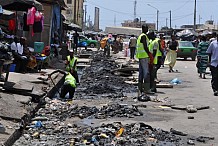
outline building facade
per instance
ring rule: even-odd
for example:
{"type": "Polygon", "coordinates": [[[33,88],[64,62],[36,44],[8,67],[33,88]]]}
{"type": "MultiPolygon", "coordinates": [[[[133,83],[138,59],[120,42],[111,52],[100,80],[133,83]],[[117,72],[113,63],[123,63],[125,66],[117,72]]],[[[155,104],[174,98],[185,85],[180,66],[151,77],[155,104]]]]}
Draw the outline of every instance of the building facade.
{"type": "Polygon", "coordinates": [[[156,26],[155,23],[146,23],[146,21],[141,21],[137,20],[133,21],[131,20],[128,20],[124,21],[122,24],[121,22],[122,27],[130,27],[137,28],[141,28],[142,25],[148,25],[149,29],[154,30],[155,30],[156,26]]]}
{"type": "Polygon", "coordinates": [[[82,27],[83,23],[84,10],[83,8],[84,0],[64,0],[68,8],[65,9],[67,10],[63,10],[62,13],[66,18],[66,20],[70,23],[74,23],[82,27]]]}

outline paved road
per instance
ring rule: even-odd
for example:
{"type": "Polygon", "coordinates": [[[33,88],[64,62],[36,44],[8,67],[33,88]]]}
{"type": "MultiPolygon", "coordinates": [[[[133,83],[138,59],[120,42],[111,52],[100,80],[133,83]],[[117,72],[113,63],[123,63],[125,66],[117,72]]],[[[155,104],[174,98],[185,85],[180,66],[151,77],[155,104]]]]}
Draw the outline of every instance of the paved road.
{"type": "Polygon", "coordinates": [[[175,105],[190,105],[200,106],[198,105],[210,106],[210,109],[206,110],[199,111],[193,114],[190,114],[185,111],[175,110],[170,109],[160,112],[154,111],[158,114],[163,115],[170,117],[170,120],[154,121],[150,122],[150,124],[156,127],[160,127],[164,129],[169,130],[170,128],[174,128],[186,132],[190,134],[196,135],[211,136],[215,137],[215,141],[212,141],[211,144],[218,144],[218,103],[218,97],[213,96],[213,94],[210,83],[211,79],[211,75],[207,75],[207,79],[200,79],[197,74],[195,64],[197,63],[194,61],[188,61],[178,60],[175,69],[178,69],[179,73],[169,73],[167,67],[160,69],[159,74],[159,78],[165,81],[169,81],[175,78],[181,79],[182,84],[176,86],[172,89],[158,89],[165,94],[159,94],[159,97],[169,97],[175,105]],[[192,120],[188,119],[188,116],[194,116],[195,119],[192,120]]]}

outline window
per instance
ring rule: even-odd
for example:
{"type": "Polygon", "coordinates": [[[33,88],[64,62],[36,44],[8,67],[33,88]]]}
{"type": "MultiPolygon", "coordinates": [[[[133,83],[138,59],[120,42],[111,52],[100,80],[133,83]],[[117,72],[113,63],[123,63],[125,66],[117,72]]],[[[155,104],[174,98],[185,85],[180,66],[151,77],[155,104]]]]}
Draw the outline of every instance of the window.
{"type": "Polygon", "coordinates": [[[67,4],[72,4],[72,0],[67,0],[67,4]]]}

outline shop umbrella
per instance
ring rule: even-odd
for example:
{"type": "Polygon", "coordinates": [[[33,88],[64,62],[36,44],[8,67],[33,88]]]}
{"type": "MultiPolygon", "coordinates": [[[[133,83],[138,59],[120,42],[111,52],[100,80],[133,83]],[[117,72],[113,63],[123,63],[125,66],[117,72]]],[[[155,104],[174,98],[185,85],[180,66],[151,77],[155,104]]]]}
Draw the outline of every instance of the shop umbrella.
{"type": "Polygon", "coordinates": [[[0,19],[7,20],[9,20],[15,18],[16,16],[14,12],[6,10],[3,9],[3,13],[1,14],[0,15],[0,19]]]}
{"type": "Polygon", "coordinates": [[[42,4],[38,2],[35,0],[0,0],[0,6],[1,4],[3,8],[7,10],[18,11],[26,11],[30,8],[32,7],[36,7],[36,9],[40,11],[44,9],[43,8],[42,4]]]}

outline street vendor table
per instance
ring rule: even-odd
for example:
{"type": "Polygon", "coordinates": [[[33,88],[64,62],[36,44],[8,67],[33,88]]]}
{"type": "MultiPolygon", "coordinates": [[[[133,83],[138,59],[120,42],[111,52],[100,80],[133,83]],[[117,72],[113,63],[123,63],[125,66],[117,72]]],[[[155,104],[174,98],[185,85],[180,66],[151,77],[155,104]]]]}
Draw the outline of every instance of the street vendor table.
{"type": "MultiPolygon", "coordinates": [[[[10,60],[0,59],[0,76],[1,76],[2,72],[1,72],[3,68],[4,65],[6,65],[6,76],[4,82],[7,82],[8,80],[9,74],[10,66],[13,62],[13,60],[10,60]]],[[[1,78],[1,77],[0,77],[0,78],[1,78]]]]}

